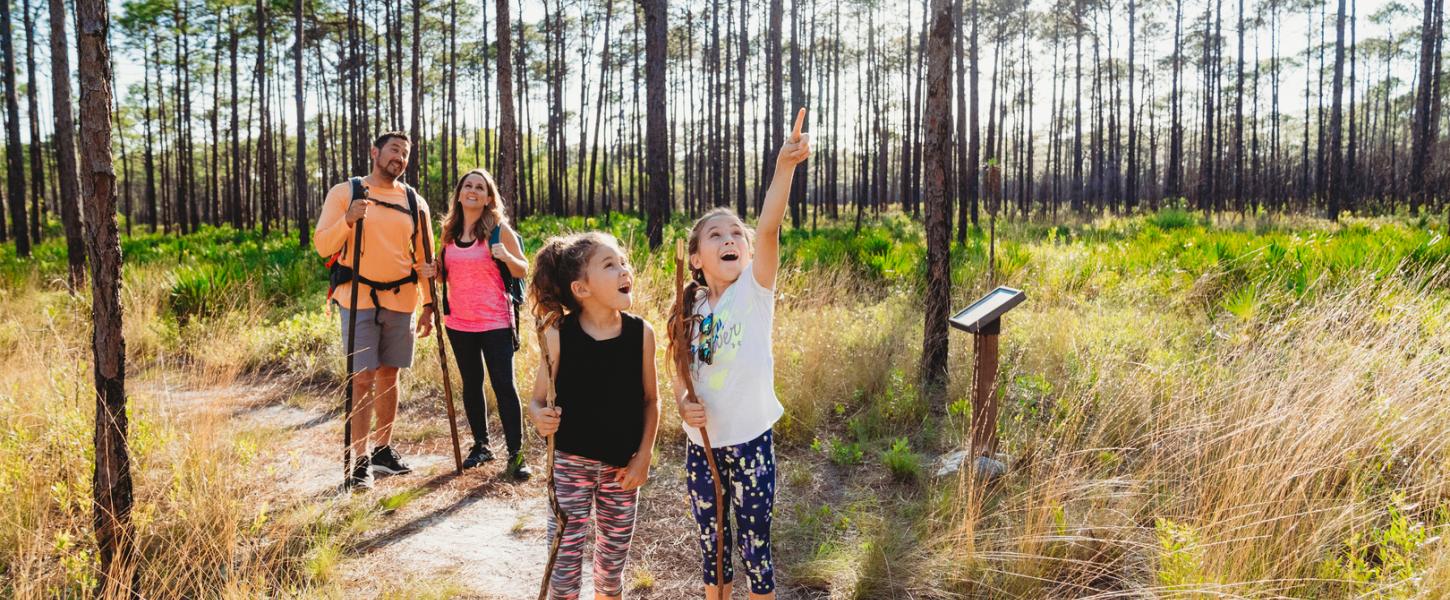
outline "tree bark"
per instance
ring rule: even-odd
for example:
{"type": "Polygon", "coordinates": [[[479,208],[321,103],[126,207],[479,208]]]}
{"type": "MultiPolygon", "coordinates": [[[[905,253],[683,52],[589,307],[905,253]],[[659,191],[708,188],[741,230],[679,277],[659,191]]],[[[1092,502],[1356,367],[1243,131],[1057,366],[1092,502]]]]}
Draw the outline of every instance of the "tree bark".
{"type": "Polygon", "coordinates": [[[30,257],[31,238],[25,202],[26,190],[24,155],[20,137],[20,125],[15,72],[16,68],[12,32],[12,19],[10,2],[0,2],[0,41],[3,45],[4,86],[6,119],[7,196],[12,222],[12,227],[17,257],[30,257]]]}
{"type": "Polygon", "coordinates": [[[668,185],[671,162],[668,153],[668,135],[666,85],[668,17],[668,0],[641,0],[645,12],[647,120],[648,170],[648,207],[647,233],[652,250],[662,245],[663,226],[667,217],[670,202],[668,185]]]}
{"type": "MultiPolygon", "coordinates": [[[[925,137],[927,161],[925,168],[925,213],[928,248],[923,352],[921,361],[923,388],[931,394],[942,394],[947,380],[948,330],[947,320],[950,298],[950,233],[946,215],[950,209],[949,198],[952,146],[952,47],[955,30],[950,0],[931,0],[927,56],[927,96],[925,106],[925,137]]],[[[941,411],[941,402],[933,402],[934,410],[941,411]]]]}
{"type": "Polygon", "coordinates": [[[294,163],[294,178],[297,200],[297,211],[296,220],[299,237],[299,246],[305,249],[310,245],[309,209],[310,199],[306,162],[306,115],[303,77],[304,49],[304,0],[295,0],[294,5],[295,36],[294,61],[294,98],[298,129],[296,133],[296,153],[294,163]]]}
{"type": "Polygon", "coordinates": [[[75,292],[85,281],[86,251],[77,196],[79,192],[76,150],[68,52],[69,46],[66,31],[67,16],[63,0],[48,0],[49,10],[53,106],[55,130],[56,169],[60,193],[59,198],[67,248],[69,286],[75,292]]]}
{"type": "MultiPolygon", "coordinates": [[[[511,31],[512,22],[509,16],[509,0],[495,0],[496,14],[495,19],[497,42],[497,65],[500,114],[498,134],[499,139],[497,169],[494,175],[504,201],[518,201],[518,135],[513,98],[513,81],[511,31]]],[[[418,121],[415,108],[414,123],[418,121]]],[[[415,26],[415,48],[417,43],[415,26]]]]}
{"type": "Polygon", "coordinates": [[[40,243],[43,237],[42,225],[45,204],[44,189],[45,178],[43,169],[41,135],[39,124],[39,107],[37,97],[38,81],[36,77],[34,53],[36,34],[30,0],[22,0],[22,18],[27,40],[26,49],[26,58],[27,82],[26,91],[30,141],[29,156],[31,171],[31,195],[32,209],[30,215],[30,237],[34,243],[40,243]]]}
{"type": "Polygon", "coordinates": [[[125,354],[120,296],[121,254],[115,216],[114,173],[111,154],[111,63],[107,44],[109,21],[106,3],[101,0],[76,0],[79,33],[78,66],[80,77],[81,151],[81,190],[87,213],[85,221],[92,278],[93,367],[96,394],[95,447],[95,467],[93,477],[94,525],[100,569],[96,593],[98,597],[139,596],[133,558],[134,530],[131,522],[132,482],[127,441],[128,423],[124,382],[125,354]]]}

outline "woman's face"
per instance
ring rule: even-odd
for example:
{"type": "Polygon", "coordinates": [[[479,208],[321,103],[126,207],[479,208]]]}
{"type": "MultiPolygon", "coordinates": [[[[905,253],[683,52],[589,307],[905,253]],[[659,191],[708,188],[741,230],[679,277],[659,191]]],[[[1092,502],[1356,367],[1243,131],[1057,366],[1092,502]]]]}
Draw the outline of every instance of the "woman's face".
{"type": "Polygon", "coordinates": [[[495,201],[484,177],[475,173],[466,177],[459,192],[459,201],[466,210],[481,210],[491,205],[495,201]]]}

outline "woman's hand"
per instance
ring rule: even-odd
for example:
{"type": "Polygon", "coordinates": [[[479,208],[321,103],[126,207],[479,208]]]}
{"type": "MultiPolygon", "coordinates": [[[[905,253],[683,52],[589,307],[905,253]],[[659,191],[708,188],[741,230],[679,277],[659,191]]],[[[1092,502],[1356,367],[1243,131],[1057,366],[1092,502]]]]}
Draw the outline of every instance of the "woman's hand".
{"type": "Polygon", "coordinates": [[[427,279],[433,279],[437,274],[437,268],[435,263],[423,263],[417,269],[419,277],[427,279]]]}
{"type": "Polygon", "coordinates": [[[687,425],[698,428],[704,428],[706,421],[706,411],[702,402],[701,402],[691,394],[686,394],[677,404],[680,417],[687,425]]]}
{"type": "Polygon", "coordinates": [[[642,486],[648,478],[652,456],[648,453],[637,453],[629,462],[627,466],[617,472],[615,480],[626,490],[631,490],[642,486]]]}
{"type": "Polygon", "coordinates": [[[535,427],[541,435],[546,437],[552,435],[558,430],[561,419],[562,411],[562,407],[557,406],[549,408],[536,403],[531,403],[529,411],[531,420],[533,421],[535,427]]]}

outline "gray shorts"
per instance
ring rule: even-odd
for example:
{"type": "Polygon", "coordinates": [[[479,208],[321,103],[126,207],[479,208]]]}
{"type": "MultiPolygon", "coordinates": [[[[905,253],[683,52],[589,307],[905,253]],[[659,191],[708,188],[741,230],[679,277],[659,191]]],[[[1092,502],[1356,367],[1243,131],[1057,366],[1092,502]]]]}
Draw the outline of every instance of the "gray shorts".
{"type": "MultiPolygon", "coordinates": [[[[413,314],[384,309],[361,309],[357,314],[356,331],[357,338],[354,353],[353,371],[358,372],[385,366],[401,368],[411,368],[414,349],[413,314]],[[377,318],[381,325],[374,321],[374,313],[378,310],[382,312],[377,318]]],[[[347,335],[351,310],[341,307],[341,337],[345,353],[347,346],[347,335]]]]}

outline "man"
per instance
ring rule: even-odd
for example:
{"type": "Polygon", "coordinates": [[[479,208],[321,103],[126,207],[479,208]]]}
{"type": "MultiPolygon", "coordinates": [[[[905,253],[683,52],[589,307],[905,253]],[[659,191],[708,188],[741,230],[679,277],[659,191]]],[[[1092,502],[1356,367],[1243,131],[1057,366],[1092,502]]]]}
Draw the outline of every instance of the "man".
{"type": "Polygon", "coordinates": [[[327,193],[314,236],[315,249],[324,256],[335,256],[342,269],[330,298],[341,308],[341,335],[345,349],[352,312],[356,311],[356,336],[352,384],[354,405],[349,424],[352,439],[351,454],[355,462],[344,486],[351,489],[371,489],[374,474],[403,474],[411,471],[390,443],[398,402],[398,372],[411,366],[415,337],[427,337],[432,331],[433,299],[427,286],[419,286],[417,273],[424,265],[426,235],[420,230],[430,222],[428,206],[400,179],[409,160],[411,141],[404,132],[387,132],[376,138],[370,151],[372,170],[362,181],[363,198],[357,198],[353,181],[337,184],[327,193]],[[356,307],[350,306],[354,227],[364,218],[356,307]],[[423,310],[415,328],[411,317],[421,302],[423,310]],[[377,427],[369,427],[376,412],[377,427]],[[376,447],[369,454],[369,441],[376,447]]]}

